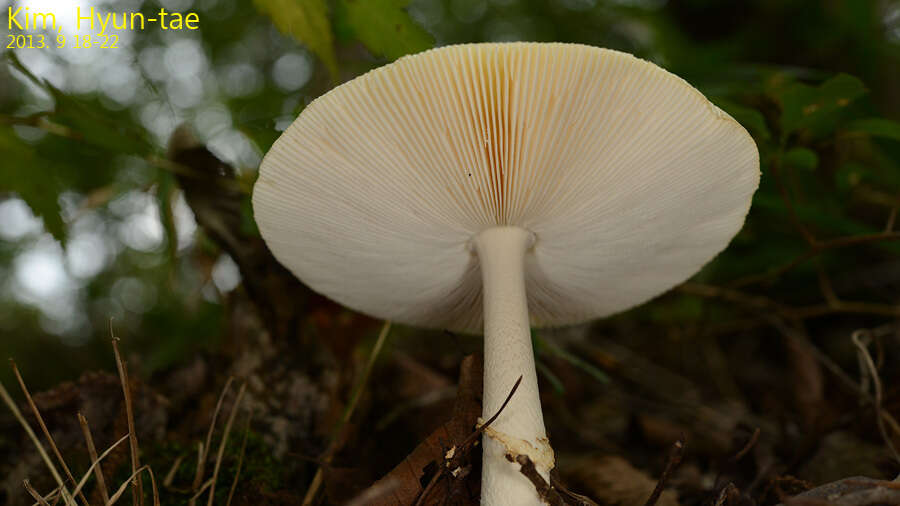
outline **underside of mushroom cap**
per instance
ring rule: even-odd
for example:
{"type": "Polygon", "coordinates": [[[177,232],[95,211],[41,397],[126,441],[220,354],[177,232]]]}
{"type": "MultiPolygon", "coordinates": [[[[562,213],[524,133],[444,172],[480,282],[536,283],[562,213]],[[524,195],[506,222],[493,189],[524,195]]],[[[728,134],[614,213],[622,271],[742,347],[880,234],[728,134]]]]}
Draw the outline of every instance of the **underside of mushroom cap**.
{"type": "Polygon", "coordinates": [[[626,53],[580,45],[551,43],[503,43],[448,46],[403,58],[339,86],[311,103],[276,142],[263,160],[253,196],[254,213],[261,232],[275,257],[312,289],[362,313],[414,325],[478,333],[482,327],[481,274],[471,241],[480,231],[496,226],[517,226],[534,233],[534,243],[525,258],[528,307],[534,326],[571,324],[615,313],[646,301],[688,278],[722,250],[741,227],[759,180],[758,152],[752,138],[740,125],[676,75],[626,53]]]}

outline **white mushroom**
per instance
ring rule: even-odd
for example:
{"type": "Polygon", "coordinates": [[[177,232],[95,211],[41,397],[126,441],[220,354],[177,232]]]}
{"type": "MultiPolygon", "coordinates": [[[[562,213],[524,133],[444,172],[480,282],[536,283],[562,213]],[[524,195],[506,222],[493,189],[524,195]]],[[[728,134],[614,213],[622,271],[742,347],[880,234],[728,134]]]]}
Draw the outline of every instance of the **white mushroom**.
{"type": "Polygon", "coordinates": [[[312,289],[363,313],[412,325],[484,333],[484,420],[496,413],[519,376],[523,381],[507,407],[485,433],[483,457],[482,504],[541,504],[534,487],[504,455],[527,454],[546,479],[555,461],[545,432],[529,327],[572,324],[619,312],[641,303],[684,281],[724,248],[741,227],[760,177],[757,148],[746,130],[679,77],[625,53],[574,44],[508,43],[449,46],[406,57],[337,87],[311,103],[275,143],[262,162],[252,201],[261,233],[275,256],[312,289]]]}

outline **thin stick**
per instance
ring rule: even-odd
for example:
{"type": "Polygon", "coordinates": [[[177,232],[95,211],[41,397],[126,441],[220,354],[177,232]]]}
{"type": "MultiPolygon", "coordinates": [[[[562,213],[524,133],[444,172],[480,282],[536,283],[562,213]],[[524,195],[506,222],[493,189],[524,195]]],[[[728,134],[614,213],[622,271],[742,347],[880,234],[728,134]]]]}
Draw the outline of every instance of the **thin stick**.
{"type": "Polygon", "coordinates": [[[893,443],[892,439],[887,433],[884,423],[884,418],[882,415],[882,407],[883,391],[877,368],[869,352],[866,344],[862,342],[862,335],[868,335],[868,331],[858,330],[852,333],[851,338],[852,342],[857,348],[859,353],[868,369],[868,373],[874,385],[874,405],[877,423],[881,436],[891,451],[896,460],[900,462],[900,455],[893,443]]]}
{"type": "Polygon", "coordinates": [[[444,472],[445,466],[439,466],[438,470],[437,470],[432,478],[427,485],[424,490],[420,493],[418,498],[414,504],[414,506],[420,506],[433,488],[442,476],[444,472]]]}
{"type": "Polygon", "coordinates": [[[567,489],[566,486],[555,477],[555,473],[551,472],[550,479],[552,487],[566,500],[566,504],[574,504],[577,506],[599,506],[598,504],[588,497],[580,494],[575,493],[567,489]]]}
{"type": "Polygon", "coordinates": [[[103,459],[107,457],[113,450],[126,440],[130,436],[125,435],[100,455],[96,462],[91,465],[86,473],[78,483],[72,494],[76,494],[80,492],[88,480],[91,474],[103,459]]]}
{"type": "Polygon", "coordinates": [[[780,160],[777,156],[770,165],[770,171],[775,177],[776,185],[788,212],[788,216],[789,220],[810,246],[815,246],[818,241],[806,228],[799,219],[797,215],[787,187],[781,174],[780,165],[780,160]]]}
{"type": "MultiPolygon", "coordinates": [[[[391,327],[391,321],[385,321],[371,353],[360,380],[339,424],[334,431],[335,435],[339,434],[343,427],[350,419],[365,388],[375,362],[385,342],[391,327]]],[[[331,461],[332,457],[331,452],[331,447],[323,459],[323,464],[318,469],[303,499],[302,506],[311,506],[322,483],[323,479],[323,466],[327,466],[331,461]]]]}
{"type": "Polygon", "coordinates": [[[86,442],[89,455],[92,463],[96,468],[95,474],[103,503],[104,506],[109,505],[109,498],[108,491],[103,472],[99,462],[98,456],[92,436],[89,427],[87,419],[79,412],[77,416],[86,442]]]}
{"type": "Polygon", "coordinates": [[[244,383],[239,390],[232,409],[228,419],[220,442],[214,467],[207,505],[212,506],[214,501],[214,496],[217,478],[220,469],[228,439],[237,413],[246,390],[246,383],[244,383]]]}
{"type": "Polygon", "coordinates": [[[250,430],[252,415],[248,416],[245,430],[240,452],[239,455],[237,467],[235,474],[226,503],[226,506],[230,506],[238,483],[245,455],[248,438],[250,430]]]}
{"type": "MultiPolygon", "coordinates": [[[[143,486],[142,479],[138,471],[140,465],[138,441],[135,429],[134,419],[126,363],[122,360],[118,345],[119,338],[113,336],[112,343],[118,370],[124,394],[127,422],[129,433],[130,449],[132,469],[134,478],[132,492],[132,496],[133,504],[137,506],[143,506],[143,486]]],[[[112,335],[112,321],[110,321],[110,330],[112,335]]]]}
{"type": "Polygon", "coordinates": [[[489,418],[486,422],[478,426],[475,432],[468,437],[464,442],[464,444],[474,439],[496,420],[505,408],[520,385],[524,376],[520,375],[511,389],[507,397],[501,405],[501,406],[494,415],[489,418]]]}
{"type": "Polygon", "coordinates": [[[757,443],[761,432],[757,426],[748,441],[741,450],[736,453],[730,460],[733,462],[737,462],[747,454],[757,443]]]}
{"type": "Polygon", "coordinates": [[[893,231],[898,212],[898,207],[892,207],[884,229],[884,233],[889,233],[893,231]]]}
{"type": "Polygon", "coordinates": [[[668,479],[672,472],[680,463],[684,454],[684,443],[683,439],[679,439],[674,443],[669,455],[665,468],[651,495],[646,501],[645,506],[654,506],[658,501],[668,479]]]}
{"type": "Polygon", "coordinates": [[[374,346],[364,370],[363,375],[354,393],[342,418],[341,425],[346,424],[350,419],[358,404],[373,369],[376,361],[385,342],[391,327],[391,321],[385,321],[374,346]]]}
{"type": "Polygon", "coordinates": [[[121,486],[111,498],[110,506],[114,505],[121,497],[129,486],[129,483],[134,483],[138,478],[142,472],[146,471],[150,475],[154,506],[160,506],[155,479],[152,470],[149,466],[145,465],[136,470],[121,486]]]}
{"type": "Polygon", "coordinates": [[[202,483],[205,470],[205,464],[208,457],[208,451],[211,446],[212,437],[223,402],[234,380],[234,377],[229,377],[218,399],[213,415],[212,420],[207,433],[205,444],[201,444],[198,459],[198,463],[194,480],[192,486],[192,490],[196,491],[202,483]]]}
{"type": "MultiPolygon", "coordinates": [[[[64,484],[62,479],[37,437],[32,430],[11,398],[1,384],[0,387],[0,393],[10,408],[23,425],[30,436],[50,469],[50,471],[60,488],[60,491],[66,504],[75,504],[74,499],[70,495],[64,484]]],[[[56,457],[62,464],[65,469],[67,475],[74,485],[75,480],[63,460],[55,443],[48,430],[40,413],[23,381],[15,362],[11,359],[9,359],[16,377],[24,393],[29,405],[44,433],[44,435],[50,443],[51,449],[56,453],[56,457]]]]}
{"type": "Polygon", "coordinates": [[[169,471],[164,478],[162,485],[166,488],[172,487],[171,486],[178,469],[183,461],[186,455],[181,455],[176,458],[171,467],[169,471]]]}
{"type": "MultiPolygon", "coordinates": [[[[59,487],[55,488],[49,493],[41,498],[45,501],[47,501],[53,498],[53,502],[48,506],[55,506],[56,502],[58,502],[59,498],[61,497],[59,493],[59,487]]],[[[36,502],[31,506],[40,506],[40,502],[36,502]]],[[[28,481],[27,479],[23,481],[28,481]]],[[[30,486],[30,481],[29,484],[30,486]]]]}
{"type": "Polygon", "coordinates": [[[44,506],[51,506],[46,501],[33,487],[30,483],[28,479],[23,480],[23,484],[27,492],[36,500],[39,505],[44,506]]]}
{"type": "Polygon", "coordinates": [[[566,506],[565,502],[559,493],[541,476],[533,462],[526,454],[520,454],[514,457],[509,452],[504,456],[508,461],[518,463],[520,467],[519,471],[524,476],[532,483],[541,501],[552,506],[566,506]]]}
{"type": "Polygon", "coordinates": [[[213,483],[213,479],[211,478],[202,484],[199,490],[194,494],[189,501],[189,504],[193,504],[213,483]]]}
{"type": "Polygon", "coordinates": [[[892,241],[900,239],[900,233],[888,229],[882,232],[840,237],[824,241],[815,241],[808,250],[798,255],[789,261],[777,267],[762,273],[745,276],[729,283],[729,287],[736,288],[743,287],[776,278],[789,271],[803,262],[816,256],[825,251],[868,243],[886,241],[892,241]]]}

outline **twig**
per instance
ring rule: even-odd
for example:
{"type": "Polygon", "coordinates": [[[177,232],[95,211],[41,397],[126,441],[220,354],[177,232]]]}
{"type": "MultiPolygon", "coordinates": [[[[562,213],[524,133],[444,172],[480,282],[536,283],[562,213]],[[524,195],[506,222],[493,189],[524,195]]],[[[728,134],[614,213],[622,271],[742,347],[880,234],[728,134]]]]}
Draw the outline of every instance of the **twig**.
{"type": "Polygon", "coordinates": [[[757,444],[760,434],[760,428],[756,427],[754,431],[750,438],[743,448],[734,455],[730,460],[733,462],[737,462],[742,458],[757,444]]]}
{"type": "Polygon", "coordinates": [[[892,439],[887,433],[884,423],[884,419],[882,415],[882,407],[883,391],[877,368],[868,350],[867,344],[862,341],[863,336],[869,337],[868,331],[864,330],[857,330],[852,333],[851,339],[864,363],[868,369],[868,373],[874,385],[874,406],[878,428],[883,439],[891,451],[895,459],[900,463],[900,455],[893,443],[892,439]]]}
{"type": "MultiPolygon", "coordinates": [[[[52,497],[53,501],[49,506],[55,506],[61,496],[59,493],[60,489],[58,486],[49,493],[40,498],[45,501],[49,501],[52,497]]],[[[41,504],[40,502],[36,502],[31,505],[34,506],[40,506],[41,504]]],[[[27,479],[23,481],[28,481],[27,479]]],[[[33,497],[35,496],[31,494],[33,497]]],[[[30,481],[29,484],[30,487],[30,481]]],[[[26,489],[27,492],[27,486],[26,489]]]]}
{"type": "Polygon", "coordinates": [[[534,485],[540,499],[551,506],[566,506],[566,504],[560,495],[540,474],[537,470],[533,462],[527,455],[521,454],[514,456],[508,453],[504,456],[508,461],[518,463],[520,466],[519,472],[524,476],[534,485]]]}
{"type": "Polygon", "coordinates": [[[898,206],[892,207],[885,225],[884,233],[889,233],[893,231],[895,225],[896,219],[898,212],[898,206]]]}
{"type": "Polygon", "coordinates": [[[129,432],[129,441],[132,469],[132,475],[134,478],[132,492],[132,504],[139,506],[143,506],[143,482],[138,470],[140,466],[139,449],[134,420],[131,396],[126,365],[122,359],[118,346],[119,338],[115,337],[112,331],[112,320],[110,320],[110,333],[113,334],[112,342],[115,358],[124,396],[127,423],[129,432]]]}
{"type": "Polygon", "coordinates": [[[235,418],[246,390],[247,383],[244,383],[239,390],[235,400],[234,405],[225,426],[218,450],[217,457],[215,462],[207,505],[212,506],[214,501],[215,488],[224,453],[233,424],[235,418]]]}
{"type": "Polygon", "coordinates": [[[44,506],[51,506],[46,501],[33,487],[27,478],[23,482],[24,487],[29,494],[36,500],[39,505],[44,506]]]}
{"type": "MultiPolygon", "coordinates": [[[[30,408],[37,421],[55,456],[70,483],[74,485],[76,481],[64,460],[41,415],[16,365],[14,360],[10,359],[9,361],[15,376],[30,408]]],[[[86,506],[88,504],[86,498],[81,494],[77,495],[86,506]]]]}
{"type": "Polygon", "coordinates": [[[164,488],[170,488],[177,472],[185,458],[185,455],[179,455],[175,460],[172,465],[169,471],[165,476],[162,484],[164,488]]]}
{"type": "Polygon", "coordinates": [[[130,436],[126,435],[117,441],[101,454],[96,461],[90,466],[85,474],[78,483],[73,493],[74,494],[79,493],[87,482],[92,472],[99,466],[100,462],[104,459],[130,436]]]}
{"type": "Polygon", "coordinates": [[[212,477],[203,483],[199,489],[189,500],[189,504],[195,503],[198,498],[204,494],[207,489],[211,486],[213,482],[212,477]]]}
{"type": "Polygon", "coordinates": [[[806,242],[813,246],[817,243],[816,239],[802,224],[797,215],[780,170],[780,160],[776,157],[770,165],[770,170],[775,177],[776,183],[780,194],[788,212],[788,217],[792,224],[800,233],[806,241],[806,242]]]}
{"type": "Polygon", "coordinates": [[[654,489],[644,506],[654,506],[657,502],[671,474],[680,463],[683,457],[685,444],[683,438],[674,443],[668,457],[666,465],[661,476],[654,489]]]}
{"type": "MultiPolygon", "coordinates": [[[[737,495],[741,495],[737,488],[733,483],[728,483],[720,492],[715,502],[715,506],[724,506],[726,502],[731,500],[737,495]]],[[[779,494],[779,499],[783,499],[782,494],[779,494]]]]}
{"type": "Polygon", "coordinates": [[[471,443],[487,429],[501,414],[511,400],[521,383],[523,377],[521,374],[511,389],[507,397],[501,405],[501,406],[494,415],[489,418],[485,423],[481,424],[477,427],[476,431],[471,434],[464,441],[462,446],[466,446],[471,443]]]}
{"type": "Polygon", "coordinates": [[[391,321],[386,321],[383,325],[372,351],[371,352],[359,383],[349,402],[341,421],[341,425],[338,428],[348,423],[358,404],[373,369],[376,361],[385,343],[391,327],[391,321]]]}
{"type": "Polygon", "coordinates": [[[80,412],[77,416],[82,429],[91,461],[92,465],[96,467],[95,474],[98,486],[104,506],[109,504],[109,499],[108,491],[102,469],[99,462],[98,456],[87,420],[80,412]]]}
{"type": "Polygon", "coordinates": [[[192,486],[192,490],[196,492],[202,483],[205,469],[205,464],[208,457],[208,453],[211,443],[214,430],[217,422],[217,418],[221,410],[224,399],[227,394],[235,378],[229,377],[218,399],[206,437],[205,444],[201,443],[199,451],[198,462],[194,480],[192,486]]]}
{"type": "Polygon", "coordinates": [[[438,468],[434,475],[426,487],[422,491],[413,506],[420,506],[431,491],[445,472],[446,466],[438,466],[438,468]]]}
{"type": "MultiPolygon", "coordinates": [[[[746,276],[733,281],[728,285],[733,288],[739,288],[777,278],[805,261],[814,257],[825,251],[835,249],[874,242],[900,240],[900,233],[888,229],[882,232],[840,237],[824,241],[817,241],[811,244],[809,249],[782,265],[763,273],[746,276]]],[[[892,226],[892,222],[888,223],[892,226]]]]}
{"type": "Polygon", "coordinates": [[[343,429],[352,416],[365,388],[376,360],[385,342],[391,327],[391,321],[385,321],[371,353],[362,375],[340,422],[335,429],[333,433],[335,437],[332,439],[332,443],[323,458],[323,463],[318,469],[306,493],[302,502],[302,506],[311,506],[322,484],[323,478],[323,468],[330,464],[334,447],[334,442],[341,438],[336,437],[343,429]]]}
{"type": "Polygon", "coordinates": [[[134,483],[142,472],[146,471],[150,475],[153,497],[154,506],[160,506],[157,489],[153,473],[149,466],[145,465],[136,470],[121,486],[111,498],[110,506],[114,505],[121,497],[128,487],[129,483],[134,483]]]}
{"type": "Polygon", "coordinates": [[[248,416],[243,439],[235,473],[226,503],[226,506],[230,506],[238,483],[244,460],[250,430],[252,415],[248,416]]]}
{"type": "Polygon", "coordinates": [[[722,287],[698,283],[686,282],[677,288],[681,292],[704,297],[717,298],[756,309],[763,310],[768,314],[775,313],[795,319],[803,319],[822,316],[835,313],[866,314],[895,317],[900,315],[900,305],[838,300],[829,303],[798,307],[789,306],[764,296],[750,294],[728,287],[722,287]]]}
{"type": "Polygon", "coordinates": [[[832,284],[820,262],[816,262],[816,270],[819,287],[821,293],[829,306],[838,307],[841,302],[833,288],[832,284]]]}
{"type": "Polygon", "coordinates": [[[567,498],[566,504],[573,502],[578,506],[599,506],[597,503],[588,497],[568,490],[566,486],[557,479],[555,475],[555,470],[551,470],[550,478],[551,486],[558,491],[561,496],[564,496],[564,500],[567,498]]]}

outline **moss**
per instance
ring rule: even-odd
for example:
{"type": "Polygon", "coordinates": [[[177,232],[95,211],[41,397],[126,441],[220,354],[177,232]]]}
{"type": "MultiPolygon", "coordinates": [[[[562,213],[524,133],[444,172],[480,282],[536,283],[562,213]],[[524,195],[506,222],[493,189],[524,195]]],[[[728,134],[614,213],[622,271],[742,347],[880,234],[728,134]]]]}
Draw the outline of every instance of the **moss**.
{"type": "MultiPolygon", "coordinates": [[[[167,441],[147,449],[145,460],[154,470],[162,503],[175,506],[187,505],[190,499],[194,494],[191,489],[197,467],[197,442],[188,446],[180,442],[167,441]],[[179,457],[183,458],[173,478],[171,489],[162,488],[162,481],[174,463],[179,457]]],[[[238,490],[246,486],[254,491],[273,492],[280,490],[286,483],[286,466],[272,456],[272,448],[264,441],[264,434],[251,430],[247,435],[246,447],[240,471],[238,490]]],[[[223,455],[222,463],[218,473],[214,504],[225,504],[241,460],[240,456],[244,435],[243,430],[233,429],[223,455]]],[[[212,475],[220,442],[214,437],[203,479],[208,480],[212,475]]],[[[123,483],[129,477],[129,466],[123,466],[116,474],[116,484],[123,483]]],[[[149,489],[145,484],[145,489],[149,495],[149,489]]]]}

